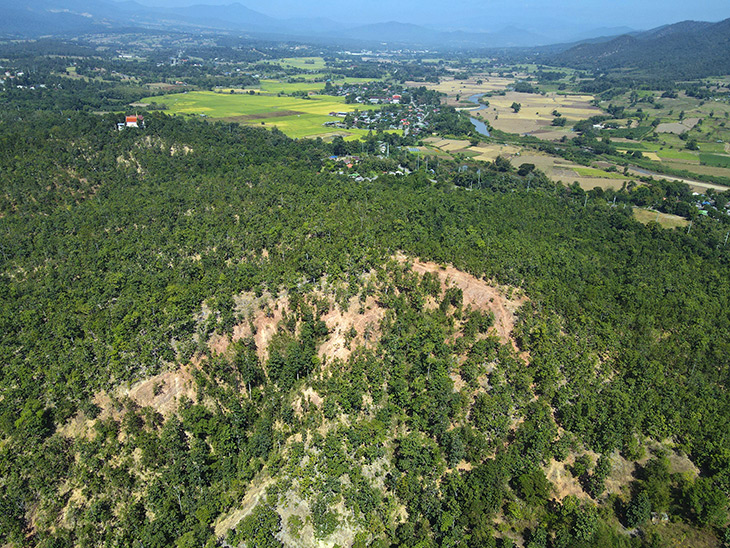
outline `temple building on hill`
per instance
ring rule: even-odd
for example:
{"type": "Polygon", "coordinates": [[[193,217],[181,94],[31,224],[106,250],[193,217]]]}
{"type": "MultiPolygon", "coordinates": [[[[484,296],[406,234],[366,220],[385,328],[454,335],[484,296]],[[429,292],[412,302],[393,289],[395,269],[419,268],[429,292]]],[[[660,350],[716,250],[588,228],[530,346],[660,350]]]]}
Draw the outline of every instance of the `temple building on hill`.
{"type": "Polygon", "coordinates": [[[140,115],[127,115],[124,123],[117,123],[117,129],[121,131],[126,128],[144,128],[144,117],[140,115]]]}

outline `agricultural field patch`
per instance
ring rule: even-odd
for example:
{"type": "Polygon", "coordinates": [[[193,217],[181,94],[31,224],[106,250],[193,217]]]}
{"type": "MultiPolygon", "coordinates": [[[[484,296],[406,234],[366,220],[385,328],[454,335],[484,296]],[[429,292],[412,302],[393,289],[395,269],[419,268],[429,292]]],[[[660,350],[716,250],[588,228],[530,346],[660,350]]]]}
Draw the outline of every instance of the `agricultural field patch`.
{"type": "Polygon", "coordinates": [[[577,182],[582,189],[586,191],[592,190],[596,188],[618,190],[620,190],[628,180],[627,178],[617,179],[578,176],[573,178],[556,178],[567,185],[577,182]]]}
{"type": "Polygon", "coordinates": [[[541,170],[547,174],[556,169],[566,168],[566,164],[571,165],[564,160],[555,157],[537,153],[527,154],[521,153],[519,157],[515,157],[510,162],[516,167],[524,163],[530,163],[535,165],[537,169],[541,170]]]}
{"type": "Polygon", "coordinates": [[[686,132],[694,128],[699,121],[699,118],[690,118],[680,121],[682,122],[660,123],[656,128],[656,133],[673,133],[678,135],[686,132]]]}
{"type": "Polygon", "coordinates": [[[646,144],[625,139],[621,138],[613,138],[612,142],[618,149],[625,150],[638,150],[640,151],[649,150],[646,144]]]}
{"type": "Polygon", "coordinates": [[[424,150],[424,154],[434,157],[446,159],[452,159],[452,156],[446,152],[431,145],[421,148],[424,150]]]}
{"type": "Polygon", "coordinates": [[[662,161],[659,155],[655,152],[648,152],[648,151],[643,153],[643,156],[653,161],[659,162],[662,161]]]}
{"type": "MultiPolygon", "coordinates": [[[[168,106],[165,112],[172,114],[202,115],[214,119],[219,119],[277,127],[291,137],[298,138],[330,134],[332,130],[323,126],[325,122],[333,120],[328,114],[333,111],[354,111],[354,105],[346,105],[343,97],[315,96],[307,99],[295,97],[283,97],[264,95],[230,94],[201,91],[174,94],[143,99],[146,103],[153,99],[168,106]]],[[[342,133],[347,136],[368,134],[366,130],[342,129],[342,133]]]]}
{"type": "Polygon", "coordinates": [[[465,140],[449,139],[436,138],[431,138],[425,139],[425,142],[431,145],[444,151],[450,152],[459,151],[466,149],[470,147],[470,142],[465,140]]]}
{"type": "Polygon", "coordinates": [[[303,113],[299,111],[293,111],[283,110],[270,113],[264,113],[244,115],[224,118],[225,121],[244,122],[255,120],[270,119],[295,116],[299,116],[303,113]]]}
{"type": "Polygon", "coordinates": [[[184,86],[177,84],[171,84],[163,82],[158,82],[154,83],[150,83],[145,85],[152,90],[161,91],[168,91],[180,89],[184,86]]]}
{"type": "Polygon", "coordinates": [[[643,224],[647,224],[652,221],[657,222],[664,228],[675,228],[687,226],[690,222],[688,220],[680,216],[668,214],[647,209],[634,207],[633,212],[634,218],[643,224]]]}
{"type": "Polygon", "coordinates": [[[708,166],[717,167],[730,168],[730,156],[714,154],[700,153],[699,158],[700,162],[708,166]]]}
{"type": "Polygon", "coordinates": [[[693,162],[678,160],[664,160],[664,163],[671,168],[688,171],[699,175],[703,175],[721,177],[730,177],[730,171],[726,168],[700,164],[698,161],[693,162]]]}
{"type": "MultiPolygon", "coordinates": [[[[255,86],[244,88],[221,88],[219,91],[223,93],[247,93],[251,92],[265,94],[274,94],[311,93],[321,93],[325,88],[327,76],[323,74],[318,73],[297,76],[297,79],[301,79],[305,81],[290,82],[272,79],[263,79],[255,86]]],[[[330,80],[333,85],[353,84],[370,82],[374,81],[372,79],[360,78],[336,78],[330,80]]]]}
{"type": "Polygon", "coordinates": [[[283,82],[276,80],[261,80],[259,86],[262,93],[268,93],[272,94],[277,93],[314,92],[320,92],[324,89],[325,83],[323,82],[308,81],[302,82],[283,82]]]}
{"type": "Polygon", "coordinates": [[[542,95],[513,92],[508,92],[503,96],[488,97],[490,107],[482,111],[494,128],[510,133],[531,134],[537,131],[543,130],[553,131],[551,124],[554,118],[553,111],[557,111],[569,121],[577,121],[601,114],[601,110],[591,105],[592,96],[584,95],[576,95],[572,96],[553,94],[542,95]],[[520,104],[519,112],[514,112],[512,107],[513,103],[520,104]]]}
{"type": "Polygon", "coordinates": [[[522,152],[510,159],[513,166],[517,168],[524,163],[533,164],[551,179],[567,185],[577,182],[585,190],[591,190],[596,187],[607,189],[620,189],[630,179],[619,173],[608,173],[598,169],[576,165],[561,158],[539,153],[526,153],[522,152]]]}
{"type": "Polygon", "coordinates": [[[324,138],[329,135],[347,137],[351,136],[357,138],[367,136],[369,130],[357,129],[339,129],[333,133],[332,128],[323,126],[324,123],[333,119],[330,116],[304,113],[300,114],[287,116],[271,116],[267,118],[259,118],[253,123],[268,126],[274,126],[290,137],[295,138],[315,137],[319,136],[324,138]]]}
{"type": "Polygon", "coordinates": [[[326,61],[321,57],[297,57],[293,58],[283,58],[278,61],[282,67],[289,67],[307,70],[321,70],[326,68],[326,61]]]}
{"type": "Polygon", "coordinates": [[[655,153],[660,159],[681,160],[686,162],[695,163],[699,162],[697,155],[690,152],[686,152],[673,150],[660,150],[655,153]]]}
{"type": "MultiPolygon", "coordinates": [[[[496,91],[502,91],[515,82],[514,78],[507,78],[484,75],[478,75],[466,80],[456,80],[452,78],[445,78],[438,84],[427,84],[428,88],[444,93],[448,96],[447,104],[457,104],[456,96],[459,95],[462,102],[471,95],[496,91]]],[[[409,82],[408,85],[418,87],[424,84],[420,82],[409,82]]]]}
{"type": "Polygon", "coordinates": [[[564,137],[569,138],[576,136],[570,129],[556,128],[550,127],[543,129],[538,129],[530,133],[531,135],[539,138],[543,140],[554,141],[560,140],[564,137]]]}
{"type": "Polygon", "coordinates": [[[607,172],[599,169],[587,167],[575,167],[571,169],[573,169],[579,176],[584,177],[598,178],[613,179],[626,179],[623,175],[613,172],[607,172]]]}
{"type": "MultiPolygon", "coordinates": [[[[483,145],[469,148],[470,150],[479,154],[473,159],[489,162],[494,161],[498,156],[511,157],[515,157],[513,162],[517,162],[519,153],[521,149],[518,147],[510,145],[503,145],[497,144],[483,145]]],[[[525,162],[519,162],[520,164],[525,162]]]]}
{"type": "Polygon", "coordinates": [[[698,143],[700,152],[709,153],[730,154],[730,148],[727,143],[724,142],[724,140],[717,140],[713,142],[702,142],[698,143]]]}
{"type": "MultiPolygon", "coordinates": [[[[334,110],[353,110],[353,107],[345,106],[344,98],[319,96],[308,99],[293,97],[277,97],[260,95],[234,94],[227,94],[202,91],[154,97],[168,105],[168,111],[172,113],[205,114],[210,117],[222,117],[264,113],[284,110],[302,112],[312,114],[327,114],[334,110]]],[[[146,102],[153,98],[142,99],[146,102]]]]}

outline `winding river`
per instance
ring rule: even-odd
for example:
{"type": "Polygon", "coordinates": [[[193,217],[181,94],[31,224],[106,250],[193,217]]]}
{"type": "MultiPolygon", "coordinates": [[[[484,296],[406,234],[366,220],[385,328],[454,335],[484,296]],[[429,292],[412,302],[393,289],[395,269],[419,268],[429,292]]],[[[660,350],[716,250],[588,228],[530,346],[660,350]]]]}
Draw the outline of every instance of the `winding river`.
{"type": "MultiPolygon", "coordinates": [[[[472,116],[470,119],[471,122],[474,126],[477,132],[481,134],[489,137],[490,133],[488,129],[486,124],[482,121],[472,116]]],[[[487,107],[479,102],[479,99],[486,94],[482,93],[483,94],[476,94],[469,97],[467,100],[479,106],[480,107],[476,109],[470,110],[471,113],[475,113],[482,110],[486,109],[487,107]]]]}

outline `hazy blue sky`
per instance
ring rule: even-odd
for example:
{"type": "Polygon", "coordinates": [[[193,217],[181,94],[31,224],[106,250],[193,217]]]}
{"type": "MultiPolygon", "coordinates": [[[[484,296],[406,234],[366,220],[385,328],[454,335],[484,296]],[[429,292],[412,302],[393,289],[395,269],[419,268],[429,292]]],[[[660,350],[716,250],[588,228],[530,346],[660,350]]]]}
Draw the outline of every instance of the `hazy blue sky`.
{"type": "Polygon", "coordinates": [[[142,4],[160,6],[176,6],[196,4],[229,4],[236,1],[250,8],[278,18],[301,17],[324,17],[339,21],[352,21],[354,17],[361,23],[397,21],[440,26],[463,27],[474,26],[485,30],[502,28],[507,25],[517,25],[537,30],[541,27],[552,25],[556,26],[593,28],[611,26],[627,26],[637,29],[647,29],[664,24],[688,19],[716,21],[730,17],[730,0],[472,0],[317,0],[138,0],[142,4]]]}

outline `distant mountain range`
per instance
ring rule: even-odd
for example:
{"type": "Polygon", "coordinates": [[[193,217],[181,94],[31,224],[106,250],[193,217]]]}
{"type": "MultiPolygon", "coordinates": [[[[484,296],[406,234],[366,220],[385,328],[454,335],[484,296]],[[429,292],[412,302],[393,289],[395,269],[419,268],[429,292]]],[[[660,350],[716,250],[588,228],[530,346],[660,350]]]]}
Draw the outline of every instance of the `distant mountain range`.
{"type": "MultiPolygon", "coordinates": [[[[197,5],[175,8],[151,8],[133,1],[93,0],[26,0],[19,2],[0,1],[4,4],[0,21],[0,37],[18,37],[59,36],[120,29],[138,28],[198,32],[222,32],[276,40],[281,39],[340,44],[346,47],[375,47],[380,46],[438,49],[449,48],[487,49],[492,48],[535,48],[544,62],[581,68],[606,70],[632,68],[661,76],[691,78],[730,72],[730,19],[717,23],[687,21],[640,32],[625,28],[600,28],[578,34],[573,32],[563,44],[554,45],[556,29],[546,29],[546,34],[510,27],[491,32],[432,28],[395,21],[363,25],[354,20],[345,24],[322,18],[277,19],[248,8],[240,3],[225,5],[197,5]]],[[[486,28],[486,22],[475,15],[473,29],[486,28]]],[[[561,32],[566,33],[570,27],[564,25],[561,32]]]]}
{"type": "Polygon", "coordinates": [[[436,30],[417,25],[397,22],[385,22],[366,25],[344,29],[340,29],[340,37],[377,43],[386,43],[391,45],[418,46],[432,48],[442,48],[447,47],[454,48],[513,47],[523,47],[550,43],[549,39],[541,35],[517,28],[509,27],[496,32],[468,32],[460,30],[446,31],[436,30]]]}
{"type": "MultiPolygon", "coordinates": [[[[354,19],[345,24],[322,18],[277,19],[248,8],[240,3],[225,5],[197,5],[175,8],[152,8],[130,1],[117,2],[110,0],[30,0],[14,3],[4,0],[3,15],[0,19],[0,36],[13,37],[30,37],[71,34],[135,27],[184,31],[218,31],[253,34],[263,38],[334,41],[345,44],[360,43],[367,45],[387,44],[393,46],[436,48],[530,47],[549,44],[555,41],[554,35],[538,33],[513,27],[491,32],[440,29],[399,22],[389,22],[361,25],[354,19]]],[[[609,29],[598,29],[581,34],[576,40],[590,39],[609,34],[619,34],[609,29]]],[[[616,29],[625,32],[631,29],[616,29]]]]}
{"type": "Polygon", "coordinates": [[[616,69],[638,69],[654,76],[665,76],[673,79],[682,78],[690,79],[713,75],[730,74],[730,18],[717,23],[686,21],[642,32],[622,35],[609,40],[596,43],[582,43],[550,57],[550,62],[578,68],[607,70],[616,69]]]}

